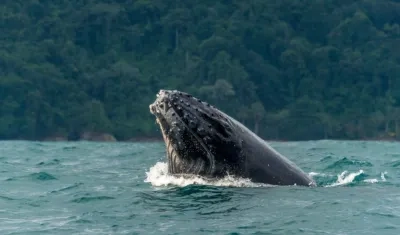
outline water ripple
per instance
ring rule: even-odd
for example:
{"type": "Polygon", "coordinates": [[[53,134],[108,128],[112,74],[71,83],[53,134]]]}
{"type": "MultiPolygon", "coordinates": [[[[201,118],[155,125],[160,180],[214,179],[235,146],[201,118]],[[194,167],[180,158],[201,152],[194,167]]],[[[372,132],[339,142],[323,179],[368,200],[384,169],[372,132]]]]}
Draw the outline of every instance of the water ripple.
{"type": "Polygon", "coordinates": [[[336,169],[334,170],[343,169],[349,169],[347,168],[351,166],[362,167],[372,167],[373,165],[373,164],[367,161],[360,160],[354,159],[352,160],[346,157],[343,158],[325,167],[325,170],[336,169]]]}
{"type": "Polygon", "coordinates": [[[34,173],[30,174],[30,176],[32,179],[44,181],[51,180],[56,180],[58,179],[54,176],[46,172],[37,172],[39,173],[34,173]]]}
{"type": "Polygon", "coordinates": [[[104,196],[95,196],[91,197],[81,197],[73,200],[70,202],[79,203],[86,203],[95,201],[104,200],[108,200],[115,199],[114,197],[104,196]]]}
{"type": "Polygon", "coordinates": [[[165,158],[165,147],[163,143],[99,143],[83,142],[47,143],[23,141],[0,142],[0,234],[181,234],[384,234],[400,234],[399,220],[400,216],[400,182],[399,161],[400,143],[328,141],[288,142],[271,143],[305,169],[317,180],[319,186],[314,188],[298,187],[277,187],[255,184],[245,179],[228,178],[223,181],[212,181],[199,178],[172,178],[165,173],[165,165],[158,163],[165,158]]]}

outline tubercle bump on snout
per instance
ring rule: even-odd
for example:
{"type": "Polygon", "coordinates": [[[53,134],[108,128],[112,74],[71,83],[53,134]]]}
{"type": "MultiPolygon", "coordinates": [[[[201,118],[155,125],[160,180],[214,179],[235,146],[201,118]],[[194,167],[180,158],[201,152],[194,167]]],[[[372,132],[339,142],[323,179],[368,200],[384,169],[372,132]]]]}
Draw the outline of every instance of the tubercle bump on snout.
{"type": "Polygon", "coordinates": [[[157,98],[164,98],[168,99],[172,101],[177,100],[179,99],[181,103],[182,101],[183,103],[183,99],[188,99],[191,101],[196,101],[197,103],[201,103],[209,107],[213,107],[212,106],[205,102],[199,99],[194,97],[191,95],[187,93],[175,90],[166,90],[162,89],[156,94],[157,98]]]}

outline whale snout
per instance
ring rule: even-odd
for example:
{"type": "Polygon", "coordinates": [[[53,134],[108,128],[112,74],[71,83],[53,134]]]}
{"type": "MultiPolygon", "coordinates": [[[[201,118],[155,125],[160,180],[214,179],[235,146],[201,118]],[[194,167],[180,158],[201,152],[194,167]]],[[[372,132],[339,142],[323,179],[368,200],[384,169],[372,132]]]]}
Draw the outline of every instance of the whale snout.
{"type": "Polygon", "coordinates": [[[157,93],[157,97],[153,104],[149,105],[150,112],[158,118],[161,118],[171,125],[175,123],[174,125],[180,125],[184,127],[180,130],[187,128],[200,135],[200,136],[204,136],[208,134],[212,134],[216,131],[223,136],[227,137],[228,135],[225,131],[229,129],[227,119],[217,110],[212,106],[205,102],[187,93],[174,90],[161,90],[157,93]]]}
{"type": "Polygon", "coordinates": [[[172,105],[171,100],[172,102],[171,95],[171,91],[165,90],[161,90],[157,93],[156,97],[157,96],[156,100],[153,103],[149,105],[150,112],[155,115],[161,115],[165,116],[165,115],[168,111],[169,107],[170,109],[172,105]]]}
{"type": "Polygon", "coordinates": [[[150,112],[155,115],[158,119],[162,121],[163,125],[171,127],[178,127],[179,131],[189,131],[200,138],[204,138],[208,141],[209,136],[214,136],[218,135],[218,138],[222,139],[226,139],[230,137],[231,129],[228,119],[212,106],[207,103],[184,92],[168,90],[160,90],[154,103],[150,105],[150,112]]]}

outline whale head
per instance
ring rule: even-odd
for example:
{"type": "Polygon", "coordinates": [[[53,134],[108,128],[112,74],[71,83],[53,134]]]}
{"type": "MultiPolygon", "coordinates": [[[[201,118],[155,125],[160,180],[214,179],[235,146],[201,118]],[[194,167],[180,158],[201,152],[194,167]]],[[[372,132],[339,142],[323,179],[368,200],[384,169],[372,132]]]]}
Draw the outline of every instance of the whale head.
{"type": "Polygon", "coordinates": [[[151,113],[156,116],[156,121],[159,125],[165,142],[168,161],[168,171],[172,174],[193,174],[205,176],[222,176],[227,173],[235,173],[240,171],[240,141],[232,129],[234,125],[230,117],[209,104],[186,93],[178,91],[164,90],[160,90],[154,103],[149,106],[151,113]]]}

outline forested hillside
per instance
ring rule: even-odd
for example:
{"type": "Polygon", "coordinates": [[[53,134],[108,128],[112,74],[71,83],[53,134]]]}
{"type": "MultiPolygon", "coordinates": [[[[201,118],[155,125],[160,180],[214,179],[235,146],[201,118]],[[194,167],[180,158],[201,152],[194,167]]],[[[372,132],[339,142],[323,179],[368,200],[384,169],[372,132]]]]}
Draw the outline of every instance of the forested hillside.
{"type": "Polygon", "coordinates": [[[1,0],[0,9],[0,139],[41,139],[51,136],[73,136],[85,131],[112,133],[119,141],[135,137],[161,136],[148,108],[159,89],[177,89],[189,92],[213,104],[239,120],[265,138],[294,140],[332,138],[361,139],[400,135],[398,126],[400,116],[400,1],[390,0],[172,0],[1,0]]]}

